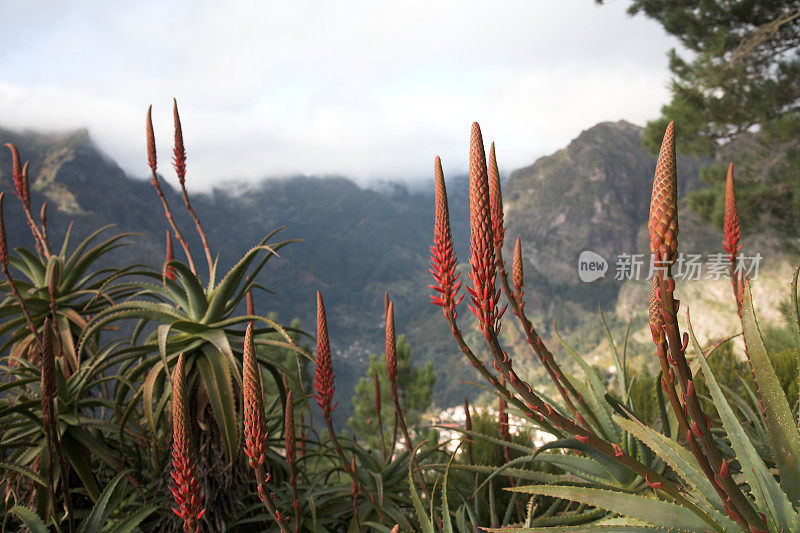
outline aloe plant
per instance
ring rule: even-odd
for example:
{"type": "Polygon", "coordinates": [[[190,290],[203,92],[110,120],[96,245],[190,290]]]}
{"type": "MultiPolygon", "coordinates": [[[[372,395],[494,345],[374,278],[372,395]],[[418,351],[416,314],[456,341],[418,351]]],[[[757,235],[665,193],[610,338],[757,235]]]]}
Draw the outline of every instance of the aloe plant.
{"type": "MultiPolygon", "coordinates": [[[[139,530],[140,524],[156,511],[157,507],[153,505],[138,507],[131,495],[131,490],[123,483],[127,471],[119,474],[107,485],[88,514],[77,526],[76,533],[133,533],[139,530]]],[[[50,530],[47,523],[27,508],[22,506],[16,506],[10,509],[9,514],[14,516],[32,533],[48,533],[50,530]]],[[[53,523],[57,531],[61,531],[57,523],[53,523]]]]}
{"type": "MultiPolygon", "coordinates": [[[[0,318],[5,319],[0,326],[0,335],[7,335],[0,349],[0,353],[7,352],[12,361],[21,358],[36,360],[42,325],[45,318],[52,314],[57,356],[66,358],[69,372],[75,372],[80,365],[80,353],[74,348],[88,321],[85,317],[95,315],[116,301],[135,293],[135,288],[126,281],[143,270],[138,264],[120,268],[97,268],[97,263],[115,249],[125,244],[123,240],[131,234],[118,234],[98,241],[111,226],[103,227],[90,234],[70,251],[70,226],[58,251],[54,251],[48,236],[46,211],[47,205],[43,202],[39,224],[33,217],[27,174],[28,162],[20,166],[20,157],[16,146],[7,144],[12,153],[13,176],[17,194],[36,244],[35,252],[20,246],[9,254],[3,211],[4,193],[0,193],[0,239],[2,243],[0,262],[5,279],[0,285],[3,296],[0,306],[0,318]]],[[[99,347],[97,335],[87,339],[89,347],[94,354],[99,347]]]]}
{"type": "MultiPolygon", "coordinates": [[[[441,294],[433,299],[442,309],[460,349],[505,400],[538,425],[551,430],[561,439],[538,449],[521,449],[526,455],[486,474],[524,479],[540,477],[518,466],[545,459],[571,477],[553,474],[533,485],[509,487],[515,493],[565,499],[605,512],[590,524],[564,528],[578,531],[608,528],[630,530],[797,531],[797,519],[800,441],[794,413],[775,373],[756,322],[748,280],[739,279],[735,267],[739,230],[736,214],[732,167],[729,171],[724,245],[730,259],[735,302],[742,318],[744,338],[764,425],[754,428],[768,438],[777,476],[768,469],[744,426],[737,418],[707,361],[711,351],[700,349],[692,332],[681,334],[677,321],[679,302],[672,296],[676,286],[670,271],[678,250],[677,180],[673,124],[669,124],[656,168],[649,226],[651,249],[659,268],[652,285],[649,314],[652,333],[661,368],[662,391],[658,391],[661,432],[645,424],[633,412],[624,357],[620,358],[610,336],[610,344],[620,375],[617,391],[606,391],[606,386],[578,355],[564,344],[584,374],[583,380],[568,377],[551,365],[548,351],[525,317],[520,245],[516,242],[512,283],[508,282],[502,258],[502,203],[492,149],[488,171],[479,128],[473,124],[470,158],[471,284],[467,291],[498,375],[493,374],[466,343],[457,324],[458,289],[441,167],[436,165],[437,214],[433,256],[434,288],[441,294]],[[549,373],[564,401],[559,407],[535,390],[515,373],[511,358],[497,339],[504,309],[499,309],[498,280],[530,343],[549,373]],[[688,362],[686,354],[690,338],[725,432],[711,430],[711,422],[702,409],[694,382],[701,377],[688,362]]],[[[523,526],[489,531],[542,531],[529,518],[523,526]]],[[[795,277],[792,289],[792,306],[800,340],[795,277]]],[[[563,528],[569,519],[568,513],[561,513],[563,528]]],[[[748,404],[741,402],[737,409],[746,411],[748,404]]],[[[469,432],[470,438],[485,438],[473,432],[469,432]]],[[[505,439],[498,439],[498,443],[509,446],[505,439]]]]}

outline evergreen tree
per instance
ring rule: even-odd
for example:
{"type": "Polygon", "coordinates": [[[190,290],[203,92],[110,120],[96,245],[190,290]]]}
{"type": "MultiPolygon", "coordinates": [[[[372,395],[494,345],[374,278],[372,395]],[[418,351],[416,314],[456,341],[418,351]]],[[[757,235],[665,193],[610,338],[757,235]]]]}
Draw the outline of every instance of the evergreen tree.
{"type": "Polygon", "coordinates": [[[671,102],[662,107],[662,117],[647,123],[643,142],[653,153],[657,150],[668,122],[674,120],[678,128],[678,142],[682,151],[716,156],[717,160],[703,175],[707,187],[690,195],[690,207],[704,219],[721,225],[725,169],[729,160],[736,164],[737,190],[743,227],[752,229],[759,221],[796,232],[800,207],[800,189],[795,176],[800,157],[800,2],[783,0],[632,0],[628,13],[641,13],[657,21],[690,52],[684,56],[673,49],[669,53],[671,75],[671,102]]]}
{"type": "MultiPolygon", "coordinates": [[[[377,449],[381,447],[380,437],[382,429],[385,448],[388,454],[394,434],[394,410],[386,368],[385,356],[371,355],[365,377],[361,378],[355,388],[355,394],[352,398],[353,414],[347,423],[358,437],[367,441],[369,445],[377,449]],[[376,411],[374,376],[378,375],[381,394],[380,406],[382,428],[379,427],[376,411]]],[[[422,368],[411,365],[410,348],[403,336],[399,336],[397,343],[397,374],[399,403],[405,415],[406,422],[410,426],[418,425],[424,412],[430,407],[433,389],[436,379],[431,362],[426,362],[422,368]]]]}

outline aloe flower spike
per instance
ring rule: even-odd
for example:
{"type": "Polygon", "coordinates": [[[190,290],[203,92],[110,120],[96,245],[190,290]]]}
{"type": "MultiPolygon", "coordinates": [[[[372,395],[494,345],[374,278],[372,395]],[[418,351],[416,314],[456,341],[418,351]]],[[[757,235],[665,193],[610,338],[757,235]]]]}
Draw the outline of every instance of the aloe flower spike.
{"type": "Polygon", "coordinates": [[[743,289],[743,281],[736,268],[737,264],[737,255],[742,246],[739,244],[740,234],[740,226],[735,196],[734,175],[733,162],[728,167],[726,182],[725,211],[723,228],[724,232],[723,246],[728,255],[730,264],[730,277],[733,288],[735,300],[737,305],[737,312],[741,318],[742,313],[743,289]]]}
{"type": "Polygon", "coordinates": [[[314,381],[315,397],[326,421],[330,418],[335,405],[331,405],[335,388],[330,347],[328,336],[327,322],[324,304],[321,294],[317,291],[317,340],[316,361],[314,381]]]}
{"type": "Polygon", "coordinates": [[[464,297],[457,294],[462,283],[458,280],[459,274],[455,272],[457,261],[454,250],[449,218],[449,214],[446,187],[440,159],[437,155],[435,162],[435,210],[434,243],[431,247],[431,266],[430,271],[434,278],[434,284],[429,286],[439,294],[431,295],[432,303],[441,306],[445,315],[449,313],[456,317],[456,308],[464,297]]]}
{"type": "Polygon", "coordinates": [[[197,232],[200,237],[206,258],[209,270],[209,279],[213,271],[213,259],[208,241],[198,216],[191,205],[185,185],[186,161],[186,156],[179,113],[178,112],[177,101],[173,98],[173,103],[174,131],[173,166],[177,174],[185,206],[193,221],[197,232]]]}
{"type": "Polygon", "coordinates": [[[187,533],[200,533],[200,520],[205,512],[201,490],[197,472],[197,461],[196,452],[192,444],[191,422],[188,413],[188,402],[184,372],[185,362],[185,355],[181,353],[175,366],[172,378],[173,456],[173,470],[172,475],[174,483],[171,488],[177,507],[172,510],[184,521],[183,529],[187,533]]]}
{"type": "Polygon", "coordinates": [[[500,326],[499,320],[501,313],[498,312],[497,305],[500,295],[495,285],[496,271],[494,244],[490,209],[489,188],[486,161],[480,127],[473,122],[471,136],[469,174],[470,219],[471,239],[470,277],[472,282],[472,287],[467,287],[472,303],[470,309],[477,316],[481,330],[487,338],[498,335],[500,326]]]}

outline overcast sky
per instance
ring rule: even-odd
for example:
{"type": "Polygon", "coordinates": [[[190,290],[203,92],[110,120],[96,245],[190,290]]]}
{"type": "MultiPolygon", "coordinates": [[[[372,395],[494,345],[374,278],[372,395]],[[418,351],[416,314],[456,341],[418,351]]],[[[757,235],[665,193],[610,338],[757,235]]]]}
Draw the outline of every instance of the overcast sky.
{"type": "Polygon", "coordinates": [[[593,0],[447,1],[375,1],[213,2],[195,1],[97,2],[15,1],[0,2],[0,126],[41,130],[88,128],[94,141],[134,177],[147,174],[143,125],[148,104],[152,104],[162,172],[166,173],[172,135],[171,98],[178,98],[188,154],[188,183],[201,189],[233,179],[244,180],[298,173],[346,175],[363,183],[378,179],[413,181],[430,178],[434,155],[442,155],[446,173],[466,170],[471,121],[480,121],[486,141],[495,140],[501,170],[511,171],[561,147],[585,129],[600,121],[626,119],[639,125],[656,116],[668,97],[667,50],[677,44],[654,21],[626,15],[627,0],[613,0],[600,7],[593,0]]]}

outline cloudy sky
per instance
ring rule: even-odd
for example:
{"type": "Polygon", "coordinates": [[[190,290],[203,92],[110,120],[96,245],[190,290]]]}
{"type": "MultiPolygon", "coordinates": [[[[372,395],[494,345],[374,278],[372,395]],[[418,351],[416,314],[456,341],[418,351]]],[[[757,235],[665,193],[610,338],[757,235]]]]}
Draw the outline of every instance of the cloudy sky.
{"type": "Polygon", "coordinates": [[[237,2],[184,1],[97,2],[13,1],[0,2],[0,126],[40,130],[88,129],[95,142],[133,176],[146,175],[144,122],[147,106],[151,103],[163,171],[170,151],[173,95],[179,101],[189,161],[188,178],[193,187],[206,188],[232,179],[243,180],[300,173],[349,175],[362,183],[386,178],[411,182],[430,177],[434,155],[442,155],[446,173],[465,170],[470,122],[479,120],[486,140],[496,140],[499,163],[507,172],[561,147],[583,130],[600,121],[625,119],[640,124],[655,116],[668,97],[667,49],[677,45],[655,22],[626,15],[627,0],[612,0],[600,7],[591,0],[531,0],[484,2],[464,0],[237,2]]]}

